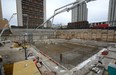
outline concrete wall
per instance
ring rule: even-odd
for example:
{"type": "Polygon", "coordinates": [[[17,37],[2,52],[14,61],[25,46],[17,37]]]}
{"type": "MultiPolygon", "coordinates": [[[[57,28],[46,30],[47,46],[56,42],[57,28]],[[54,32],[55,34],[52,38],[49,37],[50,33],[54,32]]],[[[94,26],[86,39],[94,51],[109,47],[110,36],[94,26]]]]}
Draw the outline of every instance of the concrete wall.
{"type": "Polygon", "coordinates": [[[90,40],[103,41],[109,41],[116,42],[116,31],[112,30],[108,30],[94,29],[79,29],[77,30],[60,30],[56,32],[56,34],[57,38],[68,39],[74,39],[72,38],[79,39],[90,40]]]}
{"type": "MultiPolygon", "coordinates": [[[[114,30],[108,30],[94,29],[81,29],[67,30],[59,30],[45,29],[38,29],[34,31],[32,30],[34,29],[29,29],[29,33],[32,33],[33,35],[33,40],[37,40],[50,39],[79,39],[88,40],[103,41],[107,41],[116,42],[116,31],[114,30]]],[[[28,32],[27,31],[26,29],[12,29],[13,34],[10,36],[8,36],[8,39],[15,40],[24,40],[24,34],[28,32]]]]}
{"type": "MultiPolygon", "coordinates": [[[[38,30],[29,29],[29,33],[32,33],[33,35],[32,39],[35,41],[36,40],[50,39],[54,39],[56,34],[56,31],[51,29],[36,29],[38,30]]],[[[28,37],[23,35],[27,34],[27,29],[12,29],[13,34],[10,36],[2,36],[2,40],[7,39],[5,38],[12,40],[13,41],[15,41],[18,40],[16,41],[21,40],[28,39],[26,38],[28,37]]],[[[30,35],[29,37],[31,37],[30,35]]]]}

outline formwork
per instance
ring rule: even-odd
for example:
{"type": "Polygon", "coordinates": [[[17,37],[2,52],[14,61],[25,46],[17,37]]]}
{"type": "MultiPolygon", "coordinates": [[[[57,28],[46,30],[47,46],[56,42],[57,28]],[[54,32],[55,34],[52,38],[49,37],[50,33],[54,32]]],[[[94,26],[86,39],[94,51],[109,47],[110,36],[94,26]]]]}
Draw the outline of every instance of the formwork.
{"type": "Polygon", "coordinates": [[[5,64],[4,66],[3,64],[4,70],[4,74],[7,75],[13,75],[13,64],[5,64]]]}
{"type": "Polygon", "coordinates": [[[102,30],[101,34],[103,35],[101,37],[102,41],[107,41],[108,31],[109,30],[102,30]]]}
{"type": "Polygon", "coordinates": [[[107,41],[113,41],[114,39],[114,30],[109,30],[108,32],[108,36],[107,41]]]}

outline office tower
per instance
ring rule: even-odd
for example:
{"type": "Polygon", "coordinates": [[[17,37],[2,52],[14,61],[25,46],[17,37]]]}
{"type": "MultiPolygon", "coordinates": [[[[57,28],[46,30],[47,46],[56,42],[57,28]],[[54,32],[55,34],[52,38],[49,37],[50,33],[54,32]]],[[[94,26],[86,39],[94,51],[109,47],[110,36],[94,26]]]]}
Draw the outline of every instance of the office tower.
{"type": "Polygon", "coordinates": [[[0,20],[3,19],[2,14],[2,9],[1,0],[0,1],[0,20]]]}
{"type": "Polygon", "coordinates": [[[46,10],[45,12],[46,8],[46,0],[16,0],[17,6],[17,14],[18,26],[28,27],[27,26],[30,28],[35,28],[39,25],[41,25],[44,21],[46,17],[46,10]]]}
{"type": "Polygon", "coordinates": [[[115,23],[116,19],[116,0],[109,0],[109,9],[108,16],[108,20],[111,26],[116,26],[116,21],[115,23]]]}
{"type": "Polygon", "coordinates": [[[86,21],[87,19],[87,13],[88,15],[87,11],[88,13],[87,4],[86,3],[82,3],[76,7],[72,10],[72,22],[82,21],[86,21]]]}

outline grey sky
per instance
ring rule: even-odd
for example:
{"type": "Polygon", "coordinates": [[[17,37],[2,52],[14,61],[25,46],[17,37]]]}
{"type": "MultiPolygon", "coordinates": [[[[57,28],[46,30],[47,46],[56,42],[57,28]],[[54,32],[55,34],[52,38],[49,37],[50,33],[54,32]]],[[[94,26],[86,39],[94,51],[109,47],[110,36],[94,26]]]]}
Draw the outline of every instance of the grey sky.
{"type": "Polygon", "coordinates": [[[91,2],[87,4],[88,8],[88,20],[91,22],[96,22],[103,21],[107,21],[108,17],[108,12],[109,4],[109,0],[97,0],[92,2],[91,2]]]}
{"type": "MultiPolygon", "coordinates": [[[[87,4],[88,6],[88,18],[89,22],[90,22],[106,21],[107,20],[108,10],[108,6],[109,0],[98,0],[91,2],[87,4]]],[[[53,13],[55,9],[67,4],[76,1],[74,0],[47,0],[46,4],[47,3],[46,7],[47,5],[47,18],[48,18],[53,15],[53,13]]],[[[2,0],[3,13],[3,17],[8,19],[10,18],[12,14],[16,12],[16,0],[2,0]]],[[[55,24],[60,23],[65,24],[69,22],[71,22],[71,11],[69,12],[65,12],[60,14],[55,17],[54,23],[57,23],[55,24]]],[[[11,20],[10,24],[14,25],[15,23],[16,25],[16,16],[13,16],[15,17],[11,20]]]]}
{"type": "MultiPolygon", "coordinates": [[[[15,0],[1,0],[2,2],[2,6],[3,14],[3,18],[5,18],[9,20],[12,14],[16,12],[16,4],[15,0]]],[[[10,24],[14,25],[18,24],[15,22],[17,22],[17,18],[16,15],[15,15],[10,22],[10,24]]]]}

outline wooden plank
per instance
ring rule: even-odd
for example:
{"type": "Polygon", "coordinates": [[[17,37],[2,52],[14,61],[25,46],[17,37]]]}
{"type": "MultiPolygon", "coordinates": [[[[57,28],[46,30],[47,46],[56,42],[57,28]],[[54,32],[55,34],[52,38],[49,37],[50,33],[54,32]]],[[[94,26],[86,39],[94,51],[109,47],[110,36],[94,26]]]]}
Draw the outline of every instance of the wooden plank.
{"type": "Polygon", "coordinates": [[[12,75],[13,71],[13,64],[5,64],[4,67],[4,71],[5,75],[12,75]]]}
{"type": "Polygon", "coordinates": [[[92,35],[92,39],[95,40],[96,40],[96,35],[97,37],[96,33],[93,33],[92,35]]]}
{"type": "Polygon", "coordinates": [[[22,61],[14,63],[13,74],[14,75],[41,75],[37,68],[32,60],[24,60],[26,61],[22,61]]]}
{"type": "Polygon", "coordinates": [[[107,41],[113,41],[113,35],[108,35],[107,41]]]}
{"type": "Polygon", "coordinates": [[[107,41],[107,34],[102,34],[102,39],[103,41],[107,41]]]}
{"type": "Polygon", "coordinates": [[[107,34],[108,32],[108,30],[101,30],[102,35],[103,34],[107,34]]]}
{"type": "Polygon", "coordinates": [[[114,34],[114,30],[108,30],[108,34],[114,34]]]}

